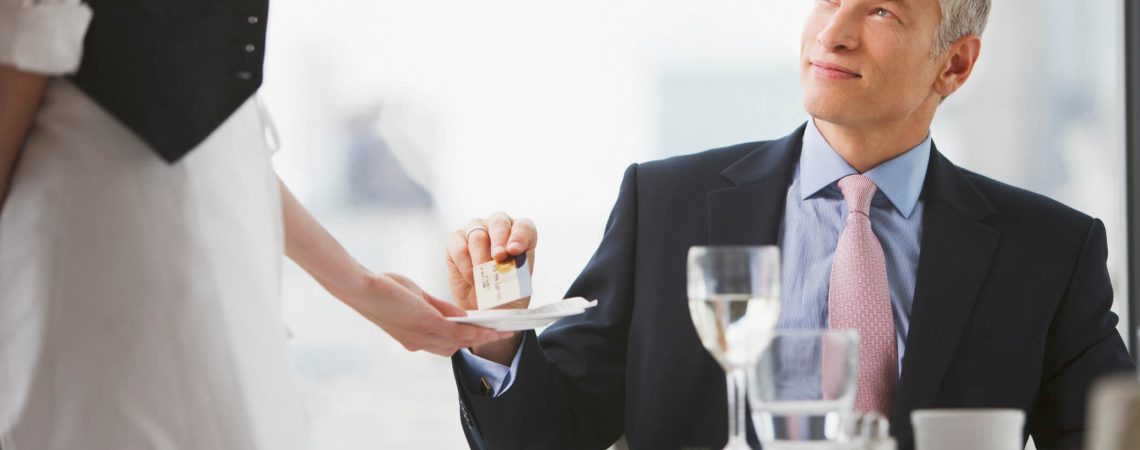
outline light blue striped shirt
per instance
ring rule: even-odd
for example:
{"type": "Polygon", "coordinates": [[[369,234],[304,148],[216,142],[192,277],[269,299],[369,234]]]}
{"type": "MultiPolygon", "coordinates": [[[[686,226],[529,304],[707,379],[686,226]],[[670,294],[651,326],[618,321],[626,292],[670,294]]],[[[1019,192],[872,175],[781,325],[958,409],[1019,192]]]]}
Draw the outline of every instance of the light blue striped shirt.
{"type": "MultiPolygon", "coordinates": [[[[858,172],[839,155],[816,128],[813,120],[808,120],[801,155],[787,194],[779,241],[782,254],[782,280],[780,328],[828,328],[828,293],[833,255],[845,226],[848,208],[836,182],[841,178],[858,172]]],[[[884,250],[897,339],[900,371],[913,301],[919,258],[922,229],[923,203],[920,199],[932,147],[930,135],[927,139],[905,153],[881,164],[863,174],[877,185],[878,189],[872,201],[870,217],[873,231],[880,241],[884,250]]]]}
{"type": "MultiPolygon", "coordinates": [[[[846,221],[847,207],[836,182],[842,177],[858,173],[826,141],[810,119],[806,128],[801,154],[792,183],[787,192],[779,239],[783,259],[780,328],[827,328],[828,293],[832,259],[846,221]]],[[[884,248],[897,339],[900,373],[914,292],[919,258],[923,204],[920,198],[932,146],[929,134],[925,141],[901,155],[879,165],[865,173],[879,188],[872,201],[870,216],[873,230],[884,248]]],[[[521,345],[509,367],[475,356],[466,349],[461,349],[461,356],[466,362],[472,379],[484,378],[491,387],[493,397],[501,395],[513,384],[521,352],[521,345]]]]}

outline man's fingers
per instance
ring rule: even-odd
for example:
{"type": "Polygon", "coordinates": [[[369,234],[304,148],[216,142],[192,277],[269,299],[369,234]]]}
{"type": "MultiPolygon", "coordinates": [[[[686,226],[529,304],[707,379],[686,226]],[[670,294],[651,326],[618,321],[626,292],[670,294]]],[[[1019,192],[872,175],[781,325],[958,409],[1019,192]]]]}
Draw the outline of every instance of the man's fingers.
{"type": "Polygon", "coordinates": [[[513,222],[509,240],[507,244],[507,250],[511,256],[516,256],[526,252],[530,252],[534,250],[537,244],[537,231],[533,222],[529,219],[518,219],[513,222]]]}
{"type": "Polygon", "coordinates": [[[497,212],[488,217],[486,222],[491,241],[491,254],[494,259],[500,261],[508,257],[507,247],[506,249],[508,239],[512,231],[512,219],[506,214],[502,212],[497,212]]]}
{"type": "Polygon", "coordinates": [[[470,258],[472,265],[478,265],[487,262],[491,260],[491,242],[489,232],[481,220],[473,220],[468,226],[466,239],[470,258]]]}
{"type": "Polygon", "coordinates": [[[449,266],[453,266],[456,271],[462,276],[467,283],[474,283],[473,268],[470,254],[468,249],[467,230],[455,230],[450,234],[447,244],[447,257],[449,266]]]}

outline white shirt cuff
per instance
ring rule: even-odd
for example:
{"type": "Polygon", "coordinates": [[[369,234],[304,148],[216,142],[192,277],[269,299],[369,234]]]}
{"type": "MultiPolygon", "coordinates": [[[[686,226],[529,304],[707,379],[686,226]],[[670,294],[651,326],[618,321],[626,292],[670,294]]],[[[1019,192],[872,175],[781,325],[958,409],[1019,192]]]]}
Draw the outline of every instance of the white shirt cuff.
{"type": "Polygon", "coordinates": [[[525,341],[522,341],[516,353],[510,367],[485,359],[475,355],[465,348],[460,350],[461,356],[467,364],[467,374],[473,379],[484,379],[491,388],[492,397],[499,397],[509,389],[515,380],[520,359],[525,341]]]}
{"type": "Polygon", "coordinates": [[[47,75],[61,75],[76,72],[81,61],[84,38],[92,16],[91,8],[79,2],[29,4],[2,2],[0,6],[0,64],[7,64],[22,70],[47,75]]]}

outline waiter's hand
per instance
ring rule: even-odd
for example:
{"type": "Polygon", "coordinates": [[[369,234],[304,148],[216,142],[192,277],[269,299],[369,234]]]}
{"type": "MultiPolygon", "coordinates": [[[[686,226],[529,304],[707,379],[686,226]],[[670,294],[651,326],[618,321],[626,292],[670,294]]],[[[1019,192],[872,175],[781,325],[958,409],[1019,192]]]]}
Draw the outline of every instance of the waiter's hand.
{"type": "Polygon", "coordinates": [[[450,322],[445,317],[466,315],[464,310],[450,303],[427,294],[408,278],[395,274],[375,274],[361,266],[304,207],[284,184],[279,181],[285,236],[285,253],[309,273],[334,296],[380,327],[410,351],[424,350],[448,357],[459,349],[505,338],[512,335],[480,327],[450,322]]]}
{"type": "Polygon", "coordinates": [[[510,334],[471,325],[450,322],[444,317],[465,316],[465,311],[449,302],[435,297],[425,292],[409,279],[397,274],[372,275],[362,292],[346,295],[344,302],[385,331],[410,351],[422,350],[448,357],[459,349],[478,345],[507,338],[510,334]]]}
{"type": "MultiPolygon", "coordinates": [[[[505,213],[499,212],[484,218],[471,220],[466,227],[452,231],[448,239],[446,261],[449,270],[449,285],[458,305],[467,310],[477,309],[475,294],[473,266],[493,260],[502,261],[512,256],[516,256],[526,253],[532,274],[535,266],[535,250],[537,242],[537,229],[530,219],[513,219],[505,213]]],[[[507,365],[512,360],[521,338],[520,334],[515,334],[512,339],[472,347],[472,351],[481,357],[507,365]]],[[[529,306],[529,297],[505,306],[504,308],[525,308],[529,306]]]]}

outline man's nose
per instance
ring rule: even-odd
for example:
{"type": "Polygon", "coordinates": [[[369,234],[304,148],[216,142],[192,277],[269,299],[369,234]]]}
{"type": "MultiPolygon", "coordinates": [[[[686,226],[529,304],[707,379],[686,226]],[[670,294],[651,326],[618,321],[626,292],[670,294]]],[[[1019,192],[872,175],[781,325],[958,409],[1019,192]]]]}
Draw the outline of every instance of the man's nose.
{"type": "Polygon", "coordinates": [[[860,38],[859,33],[858,15],[840,8],[828,21],[825,26],[817,35],[817,41],[824,47],[832,51],[852,50],[858,47],[860,38]]]}

